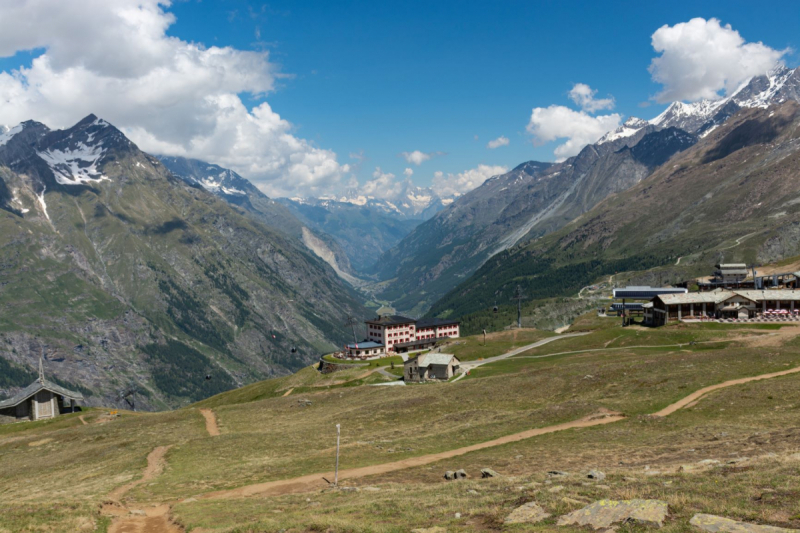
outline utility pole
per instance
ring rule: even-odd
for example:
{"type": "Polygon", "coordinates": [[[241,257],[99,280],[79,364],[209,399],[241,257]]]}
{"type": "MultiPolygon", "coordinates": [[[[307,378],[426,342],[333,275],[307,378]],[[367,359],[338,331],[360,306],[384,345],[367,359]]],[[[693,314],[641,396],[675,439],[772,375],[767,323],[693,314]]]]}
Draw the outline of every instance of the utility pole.
{"type": "Polygon", "coordinates": [[[485,347],[486,345],[486,329],[483,329],[484,345],[485,347]]]}
{"type": "Polygon", "coordinates": [[[358,321],[352,315],[348,315],[346,320],[345,327],[352,327],[354,342],[356,345],[358,342],[355,327],[358,323],[358,321]]]}
{"type": "Polygon", "coordinates": [[[518,304],[518,318],[517,322],[518,328],[521,328],[521,301],[528,297],[524,295],[522,287],[518,285],[513,296],[512,296],[511,300],[517,300],[518,304]]]}
{"type": "Polygon", "coordinates": [[[340,437],[340,424],[336,424],[337,435],[336,452],[335,474],[334,479],[334,486],[338,486],[338,479],[339,459],[340,437]]]}

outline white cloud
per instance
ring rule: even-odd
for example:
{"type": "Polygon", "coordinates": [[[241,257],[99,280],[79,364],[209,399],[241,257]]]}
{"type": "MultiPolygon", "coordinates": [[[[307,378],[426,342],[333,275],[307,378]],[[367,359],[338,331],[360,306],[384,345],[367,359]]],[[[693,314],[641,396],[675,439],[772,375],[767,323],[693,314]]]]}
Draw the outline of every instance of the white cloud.
{"type": "Polygon", "coordinates": [[[492,140],[487,143],[487,148],[491,149],[495,149],[502,146],[506,146],[510,143],[509,139],[504,136],[501,136],[496,139],[492,140]]]}
{"type": "Polygon", "coordinates": [[[613,97],[602,99],[594,99],[597,91],[592,89],[589,85],[577,82],[569,92],[569,98],[578,105],[581,109],[590,113],[605,109],[613,109],[615,102],[613,97]]]}
{"type": "Polygon", "coordinates": [[[437,152],[425,153],[417,150],[410,152],[403,152],[399,155],[402,157],[409,163],[414,164],[418,166],[424,162],[438,156],[444,155],[444,152],[437,152]]]}
{"type": "Polygon", "coordinates": [[[494,176],[506,173],[509,169],[504,166],[479,164],[476,168],[467,170],[463,172],[455,174],[450,173],[446,174],[440,171],[435,172],[432,182],[432,188],[441,197],[461,195],[479,186],[488,179],[494,176]]]}
{"type": "Polygon", "coordinates": [[[393,199],[399,196],[404,188],[404,183],[395,181],[396,176],[392,173],[385,173],[377,166],[372,175],[372,179],[367,181],[360,189],[360,193],[368,197],[372,197],[382,199],[393,199]]]}
{"type": "Polygon", "coordinates": [[[291,124],[274,112],[266,101],[248,111],[238,94],[246,93],[259,98],[273,89],[277,73],[266,52],[245,51],[227,47],[207,47],[166,35],[166,31],[176,18],[164,10],[169,1],[149,0],[64,0],[56,2],[24,1],[0,3],[0,55],[10,57],[19,51],[44,50],[29,66],[0,74],[0,116],[7,125],[33,118],[57,128],[70,126],[91,112],[116,125],[145,151],[201,158],[236,170],[269,194],[312,193],[329,189],[345,178],[351,167],[338,163],[336,154],[295,136],[291,124]]]}
{"type": "Polygon", "coordinates": [[[653,80],[663,85],[663,90],[655,97],[660,103],[681,100],[717,99],[722,91],[728,95],[751,76],[763,74],[778,63],[789,50],[775,50],[761,43],[748,43],[729,25],[722,26],[718,19],[695,18],[672,26],[664,25],[652,35],[652,46],[660,56],[653,59],[649,68],[653,80]]]}
{"type": "Polygon", "coordinates": [[[554,152],[556,159],[560,161],[577,154],[583,147],[596,141],[607,132],[615,129],[620,125],[622,116],[616,113],[607,115],[592,116],[583,111],[578,111],[562,106],[552,105],[546,108],[534,108],[526,130],[534,136],[534,142],[542,144],[559,139],[567,139],[567,141],[557,147],[554,152]]]}
{"type": "Polygon", "coordinates": [[[410,178],[414,173],[413,169],[410,168],[406,168],[403,173],[407,178],[410,178]]]}

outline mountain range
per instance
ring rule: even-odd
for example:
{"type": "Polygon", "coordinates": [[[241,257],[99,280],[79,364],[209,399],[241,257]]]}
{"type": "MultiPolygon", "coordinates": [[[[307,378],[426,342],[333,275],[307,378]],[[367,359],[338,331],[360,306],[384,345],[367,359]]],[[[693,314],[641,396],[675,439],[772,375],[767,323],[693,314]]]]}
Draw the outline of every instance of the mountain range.
{"type": "MultiPolygon", "coordinates": [[[[237,175],[213,168],[218,181],[197,183],[187,177],[201,162],[170,160],[170,166],[180,166],[182,178],[169,170],[159,159],[143,152],[115,127],[92,114],[66,130],[51,130],[42,123],[27,121],[3,133],[0,142],[0,376],[32,376],[38,357],[44,356],[48,377],[95,394],[89,404],[118,405],[120,390],[137,388],[142,408],[174,406],[261,378],[293,371],[345,341],[342,325],[348,315],[365,315],[359,295],[299,239],[303,226],[282,205],[271,201],[237,175]]],[[[0,389],[23,385],[0,377],[0,389]]]]}
{"type": "MultiPolygon", "coordinates": [[[[444,295],[467,281],[472,274],[489,260],[501,260],[498,254],[558,230],[577,218],[585,215],[607,199],[636,186],[673,158],[713,133],[739,112],[750,108],[760,109],[800,99],[800,70],[779,67],[764,75],[751,78],[727,98],[690,104],[674,102],[659,116],[649,121],[633,118],[564,162],[554,164],[531,161],[518,166],[505,175],[495,177],[452,203],[429,220],[421,224],[379,259],[378,279],[388,281],[380,296],[392,302],[400,310],[414,314],[422,314],[436,304],[432,312],[440,314],[450,308],[451,304],[437,303],[444,295]]],[[[447,303],[458,299],[458,289],[447,297],[447,303]]]]}

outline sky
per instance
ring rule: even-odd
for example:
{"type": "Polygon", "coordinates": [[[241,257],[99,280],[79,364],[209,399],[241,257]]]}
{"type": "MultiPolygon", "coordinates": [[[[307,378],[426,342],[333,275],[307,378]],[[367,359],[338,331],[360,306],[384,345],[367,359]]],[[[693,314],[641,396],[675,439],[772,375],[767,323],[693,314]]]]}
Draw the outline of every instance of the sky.
{"type": "Polygon", "coordinates": [[[444,195],[463,194],[488,178],[529,160],[556,161],[570,156],[631,116],[652,119],[672,101],[723,97],[752,75],[763,73],[777,63],[796,68],[800,60],[800,10],[758,6],[752,2],[613,2],[539,1],[472,2],[468,1],[408,2],[342,1],[268,2],[248,0],[183,0],[170,3],[153,0],[0,0],[0,124],[12,125],[32,118],[55,128],[67,127],[93,112],[117,126],[148,153],[190,156],[234,169],[272,196],[319,196],[356,188],[363,194],[389,198],[400,193],[406,180],[444,195]]]}

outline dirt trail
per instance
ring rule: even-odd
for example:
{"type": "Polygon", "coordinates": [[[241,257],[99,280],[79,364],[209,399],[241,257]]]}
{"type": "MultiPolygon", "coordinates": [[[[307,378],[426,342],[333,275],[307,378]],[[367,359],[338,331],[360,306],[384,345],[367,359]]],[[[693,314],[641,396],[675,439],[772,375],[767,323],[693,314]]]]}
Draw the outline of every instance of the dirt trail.
{"type": "Polygon", "coordinates": [[[80,415],[79,418],[83,425],[88,425],[88,422],[85,420],[83,415],[80,415]]]}
{"type": "MultiPolygon", "coordinates": [[[[626,418],[619,413],[609,412],[602,412],[578,420],[546,427],[533,429],[468,446],[438,453],[419,456],[393,462],[339,471],[339,479],[342,480],[382,474],[398,470],[425,465],[471,452],[518,441],[545,434],[571,429],[589,427],[611,423],[626,418]]],[[[333,479],[334,472],[312,474],[296,478],[251,485],[236,489],[207,493],[196,497],[200,499],[220,499],[260,495],[273,496],[307,491],[327,487],[326,483],[322,478],[333,479]]]]}
{"type": "Polygon", "coordinates": [[[221,435],[218,426],[216,417],[212,410],[208,409],[200,409],[200,413],[204,416],[205,420],[206,429],[209,435],[213,437],[221,435]]]}
{"type": "Polygon", "coordinates": [[[800,367],[782,371],[750,377],[731,380],[704,388],[697,391],[653,414],[653,416],[663,417],[673,413],[678,410],[697,402],[701,397],[710,392],[727,387],[743,384],[750,382],[773,378],[800,372],[800,367]]]}
{"type": "Polygon", "coordinates": [[[147,457],[147,465],[143,473],[142,477],[125,485],[119,487],[115,489],[108,495],[107,499],[113,501],[118,501],[128,492],[137,486],[154,478],[162,472],[164,467],[164,458],[166,453],[171,446],[161,446],[154,449],[147,457]]]}
{"type": "MultiPolygon", "coordinates": [[[[339,479],[342,480],[382,474],[398,470],[425,465],[479,450],[565,430],[583,428],[612,423],[625,419],[621,413],[606,411],[579,420],[525,431],[469,446],[443,452],[415,457],[393,462],[339,471],[339,479]]],[[[295,478],[251,485],[229,490],[210,492],[195,497],[199,499],[222,499],[253,496],[254,495],[273,496],[311,491],[328,486],[323,478],[333,479],[333,472],[311,474],[295,478]]],[[[700,389],[677,402],[657,412],[652,416],[667,416],[682,408],[693,405],[704,395],[712,391],[749,382],[773,378],[800,372],[800,367],[751,377],[732,380],[700,389]]]]}
{"type": "Polygon", "coordinates": [[[121,498],[131,490],[137,486],[153,479],[163,471],[165,465],[164,456],[171,446],[161,446],[154,449],[147,457],[147,465],[141,478],[113,490],[108,496],[107,501],[102,508],[102,514],[114,517],[107,533],[182,533],[183,529],[171,522],[169,514],[170,506],[166,504],[146,505],[127,507],[120,503],[121,498]]]}
{"type": "Polygon", "coordinates": [[[285,397],[288,396],[293,392],[294,388],[290,388],[281,396],[285,397]]]}

